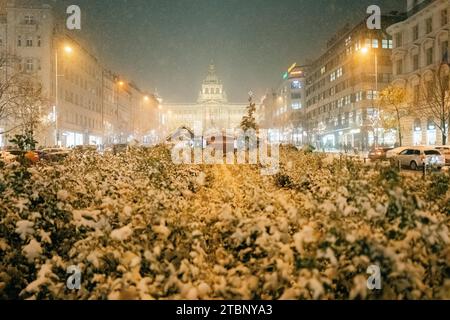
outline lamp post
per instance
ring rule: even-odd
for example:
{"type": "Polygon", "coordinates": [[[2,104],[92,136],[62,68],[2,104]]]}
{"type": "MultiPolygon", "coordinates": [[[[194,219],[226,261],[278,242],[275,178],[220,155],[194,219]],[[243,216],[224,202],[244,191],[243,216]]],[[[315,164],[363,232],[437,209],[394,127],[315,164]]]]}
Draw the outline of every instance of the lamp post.
{"type": "MultiPolygon", "coordinates": [[[[55,146],[59,146],[60,144],[59,124],[58,126],[59,119],[58,115],[59,93],[59,77],[65,75],[59,75],[58,68],[58,63],[59,65],[58,58],[58,45],[55,50],[55,104],[53,112],[54,113],[55,131],[55,146]]],[[[71,47],[67,45],[63,47],[66,54],[71,54],[73,51],[72,47],[71,47]]]]}

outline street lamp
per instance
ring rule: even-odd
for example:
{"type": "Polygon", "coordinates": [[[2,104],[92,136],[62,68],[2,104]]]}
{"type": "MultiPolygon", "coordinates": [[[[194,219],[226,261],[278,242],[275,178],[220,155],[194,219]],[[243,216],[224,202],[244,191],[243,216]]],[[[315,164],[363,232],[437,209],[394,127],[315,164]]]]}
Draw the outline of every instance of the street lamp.
{"type": "MultiPolygon", "coordinates": [[[[58,51],[59,47],[57,46],[55,50],[55,105],[54,109],[55,131],[55,146],[60,145],[59,133],[59,129],[58,122],[59,122],[58,115],[59,93],[59,83],[58,78],[65,75],[59,75],[58,68],[58,51]]],[[[64,52],[67,54],[72,54],[73,50],[72,46],[66,45],[64,47],[64,52]]]]}

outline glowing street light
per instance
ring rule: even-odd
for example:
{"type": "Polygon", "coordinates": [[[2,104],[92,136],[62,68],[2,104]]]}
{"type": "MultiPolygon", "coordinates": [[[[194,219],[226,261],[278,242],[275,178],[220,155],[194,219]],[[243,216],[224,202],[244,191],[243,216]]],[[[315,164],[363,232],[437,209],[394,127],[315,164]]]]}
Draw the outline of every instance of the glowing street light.
{"type": "Polygon", "coordinates": [[[369,50],[367,47],[362,47],[364,48],[361,48],[360,52],[365,55],[368,54],[369,50]]]}
{"type": "Polygon", "coordinates": [[[71,54],[73,52],[73,48],[67,45],[64,47],[64,51],[68,54],[71,54]]]}

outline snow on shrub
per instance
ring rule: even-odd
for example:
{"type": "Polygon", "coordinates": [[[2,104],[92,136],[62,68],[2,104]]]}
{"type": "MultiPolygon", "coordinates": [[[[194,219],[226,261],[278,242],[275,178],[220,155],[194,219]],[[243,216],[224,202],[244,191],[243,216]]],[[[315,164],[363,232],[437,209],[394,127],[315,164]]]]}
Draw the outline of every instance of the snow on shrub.
{"type": "Polygon", "coordinates": [[[450,255],[449,224],[450,199],[448,174],[434,175],[424,179],[420,176],[405,177],[390,168],[366,166],[344,159],[338,160],[290,148],[281,149],[281,169],[277,177],[260,176],[258,166],[176,166],[171,162],[169,149],[160,146],[147,150],[136,149],[121,155],[73,155],[59,165],[27,168],[15,163],[0,170],[0,298],[7,299],[282,299],[449,299],[450,255]],[[378,264],[382,277],[382,290],[367,290],[367,267],[378,264]],[[81,290],[69,290],[66,285],[68,266],[77,266],[82,272],[81,290]]]}

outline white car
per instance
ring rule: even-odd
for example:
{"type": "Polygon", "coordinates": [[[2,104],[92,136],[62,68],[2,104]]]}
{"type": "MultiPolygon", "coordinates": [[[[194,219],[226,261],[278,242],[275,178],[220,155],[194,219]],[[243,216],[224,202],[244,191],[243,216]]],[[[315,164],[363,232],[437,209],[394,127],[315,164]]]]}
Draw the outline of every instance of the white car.
{"type": "Polygon", "coordinates": [[[386,152],[386,158],[389,159],[390,159],[398,155],[398,154],[408,148],[406,147],[399,147],[394,149],[393,149],[386,152]]]}
{"type": "Polygon", "coordinates": [[[443,155],[439,151],[434,148],[430,147],[408,147],[397,155],[393,157],[394,163],[400,163],[400,165],[408,167],[413,170],[417,170],[418,168],[422,168],[424,165],[436,167],[436,168],[440,169],[445,166],[445,159],[443,155]]]}
{"type": "Polygon", "coordinates": [[[446,165],[450,165],[450,146],[439,146],[434,149],[436,149],[445,157],[446,165]]]}

